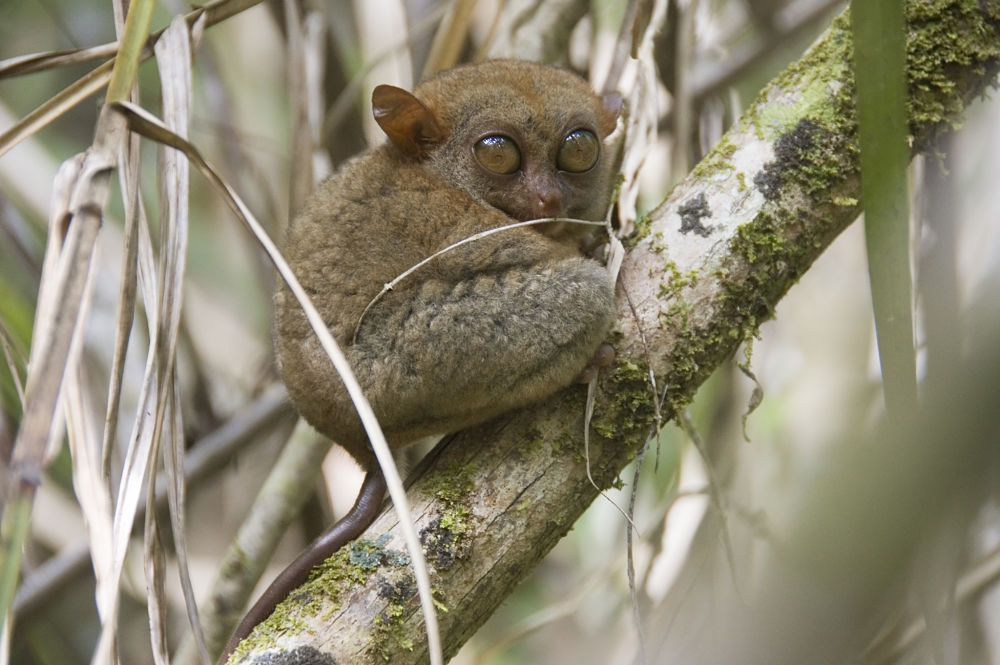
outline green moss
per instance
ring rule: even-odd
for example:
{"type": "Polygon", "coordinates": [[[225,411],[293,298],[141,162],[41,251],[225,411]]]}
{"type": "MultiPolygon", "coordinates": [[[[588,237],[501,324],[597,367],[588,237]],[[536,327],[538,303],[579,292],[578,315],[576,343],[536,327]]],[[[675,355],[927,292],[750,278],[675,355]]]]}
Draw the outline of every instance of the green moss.
{"type": "MultiPolygon", "coordinates": [[[[840,125],[843,120],[841,104],[830,104],[831,99],[850,102],[850,95],[840,95],[844,90],[843,82],[852,78],[849,65],[850,52],[839,49],[821,51],[818,55],[824,56],[824,66],[805,69],[794,65],[783,73],[766,91],[772,95],[780,94],[783,85],[792,86],[796,93],[788,105],[770,101],[761,106],[761,113],[754,117],[755,126],[759,127],[762,138],[772,140],[789,132],[804,118],[822,126],[829,127],[840,125]],[[816,75],[825,72],[824,76],[816,75]],[[802,77],[806,71],[808,76],[802,77]]],[[[834,39],[833,44],[839,43],[834,39]]]]}
{"type": "Polygon", "coordinates": [[[387,602],[385,609],[374,617],[372,628],[370,644],[375,653],[384,661],[389,661],[393,654],[402,650],[413,651],[414,644],[406,627],[406,622],[411,613],[410,606],[411,602],[416,595],[416,585],[412,576],[408,572],[395,582],[383,581],[379,583],[378,596],[387,602]]]}
{"type": "Polygon", "coordinates": [[[474,478],[478,468],[475,464],[463,464],[456,462],[439,468],[427,480],[427,491],[444,504],[444,508],[420,533],[420,540],[425,549],[428,561],[440,571],[449,567],[457,560],[467,555],[469,546],[465,537],[470,531],[468,509],[461,503],[474,488],[474,478]]]}
{"type": "MultiPolygon", "coordinates": [[[[551,439],[550,444],[553,455],[563,459],[569,457],[578,457],[582,459],[582,452],[577,438],[570,433],[557,434],[551,439]]],[[[537,446],[543,443],[540,435],[532,440],[537,446]]]]}
{"type": "Polygon", "coordinates": [[[962,115],[971,80],[981,77],[987,71],[996,71],[1000,54],[1000,6],[995,2],[978,2],[974,0],[923,0],[908,2],[907,72],[909,89],[908,109],[912,134],[920,135],[929,127],[943,123],[956,127],[962,115]]]}
{"type": "Polygon", "coordinates": [[[415,581],[411,575],[407,573],[402,578],[395,582],[391,582],[384,580],[380,582],[378,592],[379,597],[393,603],[401,603],[406,602],[415,597],[417,592],[415,581]]]}
{"type": "Polygon", "coordinates": [[[729,318],[731,324],[721,326],[720,343],[736,344],[743,342],[747,344],[747,363],[759,325],[773,316],[772,306],[809,266],[815,256],[815,248],[825,246],[828,242],[829,227],[823,224],[805,223],[807,216],[804,210],[790,220],[780,220],[763,210],[752,222],[739,226],[730,243],[730,249],[737,263],[747,266],[746,274],[735,277],[722,269],[714,275],[720,285],[719,309],[729,318]]]}
{"type": "MultiPolygon", "coordinates": [[[[737,131],[748,132],[775,144],[775,157],[753,181],[768,199],[777,199],[790,184],[817,202],[828,202],[831,191],[858,171],[857,127],[854,101],[853,50],[848,12],[843,13],[834,20],[826,37],[770,83],[743,117],[737,131]]],[[[975,0],[910,0],[907,4],[907,72],[909,92],[908,106],[912,135],[927,138],[938,125],[957,126],[968,97],[979,81],[1000,69],[1000,4],[975,0]]],[[[725,138],[693,172],[701,179],[731,166],[732,144],[725,138]]],[[[838,198],[837,205],[854,206],[852,195],[838,198]]],[[[738,173],[740,191],[748,185],[738,173]]]]}
{"type": "Polygon", "coordinates": [[[470,531],[468,510],[460,506],[454,506],[445,510],[434,518],[428,527],[422,530],[420,535],[421,543],[425,549],[427,557],[437,570],[445,570],[449,568],[458,560],[465,558],[469,551],[469,544],[465,537],[470,531]]]}
{"type": "MultiPolygon", "coordinates": [[[[667,401],[662,408],[662,419],[668,419],[685,407],[691,396],[715,365],[708,360],[722,357],[741,342],[752,341],[760,323],[772,315],[770,304],[805,268],[813,252],[808,251],[819,239],[809,237],[805,223],[789,235],[789,228],[779,228],[777,220],[763,212],[751,222],[739,228],[732,243],[737,260],[732,265],[750,266],[749,273],[742,269],[732,274],[727,266],[720,268],[707,277],[719,282],[719,296],[710,309],[716,314],[710,324],[695,324],[693,303],[685,297],[684,289],[706,277],[698,273],[681,273],[673,263],[664,264],[666,283],[661,286],[661,298],[670,304],[660,315],[661,326],[670,330],[675,342],[667,371],[659,379],[658,389],[666,391],[667,401]]],[[[639,384],[640,374],[627,367],[625,377],[635,382],[634,390],[626,394],[626,399],[648,400],[648,387],[644,390],[639,384]]],[[[632,405],[624,404],[626,410],[632,405]]]]}
{"type": "MultiPolygon", "coordinates": [[[[856,121],[853,99],[853,83],[849,24],[843,14],[835,20],[827,37],[801,59],[790,66],[763,90],[741,121],[741,129],[773,143],[775,156],[754,178],[753,184],[770,200],[777,199],[790,184],[815,200],[822,200],[833,187],[843,182],[847,175],[857,170],[856,121]]],[[[741,189],[746,186],[745,177],[740,180],[741,189]]]]}
{"type": "MultiPolygon", "coordinates": [[[[910,0],[907,4],[907,70],[910,129],[913,136],[925,136],[938,125],[957,127],[970,93],[985,74],[995,73],[1000,65],[1000,7],[997,3],[974,0],[910,0]]],[[[774,139],[785,135],[804,119],[834,135],[850,137],[844,146],[855,152],[856,119],[854,110],[853,51],[848,12],[835,19],[826,38],[804,57],[790,66],[763,91],[754,107],[762,109],[760,114],[749,113],[744,120],[761,138],[774,139]],[[794,91],[787,104],[779,103],[786,91],[794,91]]]]}
{"type": "Polygon", "coordinates": [[[464,532],[468,529],[466,519],[468,514],[465,508],[449,511],[442,515],[440,522],[442,528],[458,532],[464,532]]]}
{"type": "Polygon", "coordinates": [[[668,300],[681,300],[681,293],[685,287],[696,285],[699,274],[699,269],[692,269],[682,274],[674,261],[668,261],[664,266],[663,272],[667,278],[665,283],[661,282],[659,286],[659,295],[661,299],[668,300]]]}
{"type": "Polygon", "coordinates": [[[401,603],[391,603],[373,619],[371,646],[384,662],[389,662],[393,654],[399,651],[413,651],[414,644],[406,629],[405,620],[407,614],[405,606],[401,603]]]}
{"type": "Polygon", "coordinates": [[[845,13],[833,20],[829,34],[802,58],[793,63],[780,74],[760,93],[749,114],[744,115],[741,126],[745,130],[751,130],[760,139],[773,140],[789,131],[803,118],[807,118],[819,125],[831,128],[843,122],[843,104],[851,105],[853,91],[846,89],[845,83],[852,80],[850,29],[845,13]]]}
{"type": "Polygon", "coordinates": [[[309,629],[304,618],[315,616],[326,607],[329,613],[336,611],[341,605],[339,589],[348,586],[359,586],[365,584],[371,569],[365,565],[350,562],[352,548],[343,548],[313,570],[308,581],[277,605],[270,618],[256,627],[252,633],[242,641],[230,660],[237,662],[244,654],[265,648],[274,643],[274,636],[271,632],[271,626],[281,626],[283,632],[299,632],[309,629]]]}
{"type": "Polygon", "coordinates": [[[591,423],[593,430],[605,439],[619,439],[636,435],[645,436],[654,420],[653,402],[650,388],[648,367],[626,359],[616,362],[611,378],[606,385],[605,399],[599,406],[591,423]]]}
{"type": "Polygon", "coordinates": [[[628,249],[632,248],[640,241],[648,235],[650,230],[650,216],[648,211],[639,215],[634,222],[634,230],[630,235],[622,240],[624,246],[628,249]]]}
{"type": "Polygon", "coordinates": [[[474,479],[478,468],[474,463],[462,464],[456,461],[436,469],[434,473],[428,477],[425,484],[426,492],[450,506],[460,501],[470,492],[474,489],[474,479]]]}
{"type": "Polygon", "coordinates": [[[774,144],[775,157],[754,177],[754,183],[767,200],[778,199],[786,184],[793,183],[801,191],[814,200],[825,201],[829,196],[831,189],[842,184],[848,174],[856,172],[858,165],[858,151],[852,134],[844,134],[832,131],[808,118],[803,118],[791,129],[776,140],[774,144]]]}
{"type": "Polygon", "coordinates": [[[780,221],[768,213],[762,211],[752,222],[738,227],[731,246],[751,266],[771,263],[778,259],[783,259],[787,251],[794,251],[796,243],[790,243],[781,232],[780,221]]]}
{"type": "Polygon", "coordinates": [[[737,148],[736,144],[726,134],[695,167],[691,174],[699,180],[709,179],[721,172],[726,174],[736,169],[732,164],[731,159],[737,148]]]}

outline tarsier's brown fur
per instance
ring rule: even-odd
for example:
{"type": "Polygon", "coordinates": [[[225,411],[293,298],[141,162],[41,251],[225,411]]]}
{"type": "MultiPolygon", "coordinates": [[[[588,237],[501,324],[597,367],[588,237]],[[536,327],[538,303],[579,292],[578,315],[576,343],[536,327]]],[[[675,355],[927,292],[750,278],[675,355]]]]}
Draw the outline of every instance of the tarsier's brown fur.
{"type": "MultiPolygon", "coordinates": [[[[580,253],[581,236],[592,228],[563,222],[499,231],[439,255],[381,295],[384,285],[444,247],[485,230],[544,216],[601,220],[609,204],[613,161],[604,141],[615,127],[621,103],[617,95],[598,97],[577,75],[551,67],[520,61],[491,61],[445,71],[418,86],[412,94],[387,86],[376,88],[373,98],[375,117],[391,140],[351,160],[315,191],[289,229],[285,256],[344,351],[392,447],[400,448],[425,435],[455,431],[540,399],[571,383],[587,364],[614,322],[614,288],[603,266],[580,253]],[[519,150],[519,168],[507,175],[492,172],[477,160],[476,143],[496,135],[512,141],[519,150]],[[561,165],[589,166],[576,152],[564,158],[566,136],[580,129],[598,141],[596,162],[579,172],[565,171],[561,165]]],[[[277,350],[281,371],[295,406],[307,421],[347,450],[371,476],[377,471],[365,432],[342,383],[290,292],[281,287],[275,297],[277,350]]],[[[331,547],[328,543],[297,564],[295,575],[270,589],[266,607],[244,620],[230,648],[285,595],[331,547]]],[[[373,492],[381,501],[382,484],[366,482],[373,492]]]]}

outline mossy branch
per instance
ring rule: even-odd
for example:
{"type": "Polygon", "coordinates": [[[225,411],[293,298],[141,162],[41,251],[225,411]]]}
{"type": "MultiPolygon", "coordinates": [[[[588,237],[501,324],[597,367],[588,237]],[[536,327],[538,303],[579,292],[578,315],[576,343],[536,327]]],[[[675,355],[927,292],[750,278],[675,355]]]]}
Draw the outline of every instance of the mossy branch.
{"type": "MultiPolygon", "coordinates": [[[[609,486],[642,445],[655,421],[647,369],[667,391],[666,418],[689,400],[701,383],[771,316],[779,299],[858,213],[860,196],[850,28],[842,15],[805,55],[772,82],[720,143],[646,220],[622,267],[617,365],[602,379],[591,445],[591,470],[599,485],[609,486]]],[[[583,391],[571,388],[542,404],[446,439],[422,465],[425,470],[410,490],[415,518],[428,554],[448,656],[454,653],[577,520],[597,494],[586,475],[582,451],[583,391]]],[[[366,541],[339,555],[255,631],[242,650],[264,663],[263,650],[275,649],[323,662],[317,651],[349,663],[421,663],[427,659],[418,605],[393,515],[387,513],[374,524],[366,541]]],[[[908,4],[908,105],[913,146],[924,145],[938,129],[956,125],[966,105],[992,83],[1000,65],[1000,11],[995,3],[945,0],[908,4]]]]}

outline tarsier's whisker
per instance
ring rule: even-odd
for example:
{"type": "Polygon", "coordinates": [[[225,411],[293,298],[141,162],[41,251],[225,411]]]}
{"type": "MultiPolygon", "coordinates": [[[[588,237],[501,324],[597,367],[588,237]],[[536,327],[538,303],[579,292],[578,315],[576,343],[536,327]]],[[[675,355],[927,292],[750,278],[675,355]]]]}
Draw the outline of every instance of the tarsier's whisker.
{"type": "Polygon", "coordinates": [[[608,222],[558,217],[549,217],[517,222],[486,230],[467,237],[443,248],[415,264],[384,285],[381,291],[372,298],[362,312],[357,321],[352,337],[352,344],[357,343],[357,336],[365,316],[368,312],[384,295],[390,291],[404,279],[437,257],[461,246],[499,232],[534,225],[558,222],[566,222],[575,224],[606,227],[608,222]]]}

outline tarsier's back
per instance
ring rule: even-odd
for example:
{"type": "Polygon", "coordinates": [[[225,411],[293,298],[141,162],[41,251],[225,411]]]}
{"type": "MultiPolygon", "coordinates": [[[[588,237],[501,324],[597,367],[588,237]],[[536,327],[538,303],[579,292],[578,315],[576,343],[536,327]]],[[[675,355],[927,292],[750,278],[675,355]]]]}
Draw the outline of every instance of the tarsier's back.
{"type": "MultiPolygon", "coordinates": [[[[391,140],[349,162],[315,192],[290,227],[285,254],[351,362],[391,444],[398,447],[426,434],[452,431],[541,398],[566,385],[582,370],[614,321],[614,292],[603,266],[581,255],[580,237],[593,228],[561,222],[500,231],[440,254],[380,295],[383,286],[435,252],[481,231],[531,219],[553,217],[601,220],[609,203],[612,161],[603,140],[614,130],[621,101],[615,96],[600,98],[577,75],[554,68],[518,61],[493,61],[449,70],[418,86],[413,94],[383,85],[372,95],[376,118],[391,140]]],[[[341,383],[289,293],[282,289],[276,296],[277,345],[282,372],[295,405],[309,422],[347,449],[366,468],[369,462],[368,442],[341,383]]]]}

